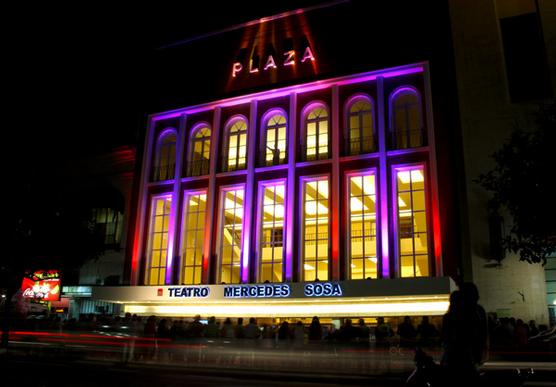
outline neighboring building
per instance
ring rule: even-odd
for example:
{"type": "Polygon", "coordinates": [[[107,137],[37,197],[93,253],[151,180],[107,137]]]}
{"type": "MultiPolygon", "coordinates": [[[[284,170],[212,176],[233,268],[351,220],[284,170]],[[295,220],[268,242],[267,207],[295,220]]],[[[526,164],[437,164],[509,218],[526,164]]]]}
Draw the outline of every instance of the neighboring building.
{"type": "MultiPolygon", "coordinates": [[[[466,206],[468,215],[465,219],[467,232],[463,235],[468,265],[464,265],[466,277],[472,278],[479,288],[482,303],[488,311],[497,312],[500,316],[521,318],[525,320],[535,319],[539,323],[548,323],[547,289],[551,295],[556,291],[553,272],[553,259],[549,259],[545,278],[545,268],[538,264],[531,264],[519,261],[516,255],[508,254],[499,266],[492,255],[499,243],[501,225],[489,217],[487,206],[488,193],[473,181],[481,174],[493,168],[493,160],[490,156],[507,140],[512,129],[517,126],[530,127],[535,125],[535,115],[541,104],[554,99],[556,84],[556,3],[551,1],[519,0],[515,1],[499,0],[450,0],[450,6],[455,54],[464,155],[465,181],[466,206]]],[[[554,319],[554,296],[548,296],[549,309],[554,319]]]]}
{"type": "Polygon", "coordinates": [[[67,195],[75,195],[82,198],[88,207],[88,226],[93,232],[105,251],[98,258],[86,261],[79,270],[77,280],[63,281],[61,306],[68,307],[68,315],[72,318],[84,313],[119,313],[119,308],[113,304],[91,299],[91,285],[119,285],[123,283],[123,276],[126,247],[126,233],[131,205],[133,180],[135,164],[135,149],[128,146],[122,146],[100,154],[78,158],[59,168],[59,172],[69,184],[64,188],[59,188],[67,195]]]}

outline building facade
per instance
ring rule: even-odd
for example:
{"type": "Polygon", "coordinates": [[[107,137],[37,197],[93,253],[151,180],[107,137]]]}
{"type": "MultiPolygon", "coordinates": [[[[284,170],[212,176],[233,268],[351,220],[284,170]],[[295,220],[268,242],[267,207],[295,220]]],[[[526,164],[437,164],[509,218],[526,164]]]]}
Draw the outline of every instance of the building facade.
{"type": "MultiPolygon", "coordinates": [[[[126,279],[130,286],[93,288],[94,299],[121,303],[128,313],[191,316],[198,314],[232,317],[360,317],[443,314],[447,310],[449,295],[461,275],[460,218],[457,191],[458,163],[461,156],[447,6],[441,23],[425,24],[417,17],[401,25],[400,33],[387,36],[371,50],[356,49],[372,33],[362,17],[370,11],[364,2],[341,2],[332,5],[284,13],[246,24],[213,40],[209,38],[162,51],[168,67],[188,63],[184,84],[172,71],[161,72],[159,82],[171,86],[160,96],[176,96],[174,101],[161,101],[161,107],[182,104],[149,116],[139,183],[136,217],[130,228],[126,279]],[[354,21],[330,36],[329,24],[348,19],[354,21]],[[203,66],[183,59],[197,57],[203,52],[203,66]],[[216,58],[223,55],[228,59],[224,70],[216,58]],[[425,43],[416,50],[415,40],[425,43]],[[172,82],[162,82],[166,74],[172,82]]],[[[430,20],[434,16],[418,6],[414,10],[430,20]]],[[[391,4],[382,11],[395,14],[391,4]]],[[[380,35],[382,26],[376,24],[374,32],[380,35]]]]}

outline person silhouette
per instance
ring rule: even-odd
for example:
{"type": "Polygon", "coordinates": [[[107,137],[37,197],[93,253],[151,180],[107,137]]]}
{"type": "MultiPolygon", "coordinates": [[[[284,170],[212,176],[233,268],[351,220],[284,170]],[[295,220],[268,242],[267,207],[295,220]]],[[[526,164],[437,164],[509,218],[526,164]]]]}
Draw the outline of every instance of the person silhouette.
{"type": "Polygon", "coordinates": [[[441,363],[446,369],[452,384],[464,386],[468,386],[478,382],[478,366],[484,362],[487,345],[488,335],[486,314],[483,307],[478,304],[479,297],[477,287],[471,282],[461,284],[460,289],[451,293],[449,311],[443,316],[443,320],[441,336],[443,344],[443,354],[441,363]]]}

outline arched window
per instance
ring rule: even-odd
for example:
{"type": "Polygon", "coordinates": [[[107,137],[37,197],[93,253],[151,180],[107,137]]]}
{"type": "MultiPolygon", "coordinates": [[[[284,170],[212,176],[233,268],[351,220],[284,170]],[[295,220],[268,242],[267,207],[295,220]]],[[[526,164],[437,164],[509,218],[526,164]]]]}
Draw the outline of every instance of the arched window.
{"type": "Polygon", "coordinates": [[[304,117],[305,141],[303,155],[306,160],[314,160],[329,159],[329,115],[326,107],[322,104],[313,104],[304,110],[306,110],[304,117]]]}
{"type": "Polygon", "coordinates": [[[191,133],[188,168],[188,176],[199,176],[208,174],[209,170],[210,160],[211,130],[209,126],[204,124],[200,124],[191,133]]]}
{"type": "Polygon", "coordinates": [[[392,148],[397,149],[402,149],[423,146],[425,143],[420,92],[412,87],[406,86],[399,88],[392,93],[390,97],[390,123],[392,139],[392,148]]]}
{"type": "Polygon", "coordinates": [[[231,171],[246,168],[247,129],[247,121],[243,118],[234,118],[236,119],[231,119],[227,125],[226,148],[224,151],[224,162],[223,171],[231,171]]]}
{"type": "Polygon", "coordinates": [[[266,115],[263,125],[264,125],[266,138],[265,145],[265,149],[263,150],[264,160],[263,165],[269,166],[282,164],[286,162],[287,146],[286,138],[287,136],[287,121],[285,115],[278,111],[266,115]]]}
{"type": "Polygon", "coordinates": [[[360,96],[352,98],[348,105],[347,112],[347,137],[346,155],[355,155],[372,152],[376,151],[376,142],[374,126],[374,107],[371,99],[364,96],[360,96]]]}
{"type": "Polygon", "coordinates": [[[162,132],[157,141],[155,164],[153,171],[153,181],[160,181],[174,179],[176,154],[176,133],[174,129],[169,129],[162,132]]]}

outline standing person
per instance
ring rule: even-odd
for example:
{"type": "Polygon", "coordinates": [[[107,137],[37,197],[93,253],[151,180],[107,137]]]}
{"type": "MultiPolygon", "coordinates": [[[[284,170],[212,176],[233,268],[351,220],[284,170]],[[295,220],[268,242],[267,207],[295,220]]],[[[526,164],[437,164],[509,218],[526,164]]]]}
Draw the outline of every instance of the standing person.
{"type": "Polygon", "coordinates": [[[369,341],[370,334],[370,330],[368,326],[365,323],[364,319],[360,318],[358,321],[358,333],[359,341],[364,343],[368,343],[369,341]]]}
{"type": "Polygon", "coordinates": [[[409,316],[405,316],[402,323],[398,325],[397,333],[400,338],[400,345],[403,347],[407,347],[411,346],[415,344],[417,335],[417,331],[414,327],[409,316]]]}
{"type": "Polygon", "coordinates": [[[242,319],[241,317],[237,319],[237,324],[235,330],[235,337],[239,339],[241,339],[245,338],[245,328],[243,324],[243,317],[242,319]]]}
{"type": "Polygon", "coordinates": [[[375,333],[376,341],[377,346],[384,346],[388,344],[389,340],[394,334],[392,329],[389,324],[385,322],[384,317],[377,317],[377,325],[375,329],[375,333]]]}
{"type": "Polygon", "coordinates": [[[249,322],[245,328],[245,338],[250,339],[255,339],[259,338],[261,332],[256,322],[256,318],[250,317],[249,322]]]}
{"type": "Polygon", "coordinates": [[[308,337],[309,341],[320,341],[322,338],[322,328],[318,317],[314,316],[311,323],[309,327],[308,337]]]}
{"type": "Polygon", "coordinates": [[[235,338],[235,333],[234,328],[231,320],[228,316],[224,322],[222,327],[221,330],[221,334],[222,338],[228,339],[232,339],[235,338]]]}
{"type": "Polygon", "coordinates": [[[423,316],[422,321],[418,327],[417,330],[419,338],[419,344],[422,346],[432,346],[438,337],[438,332],[435,326],[429,322],[429,316],[423,316]]]}
{"type": "Polygon", "coordinates": [[[449,310],[443,317],[442,336],[444,353],[442,359],[442,363],[447,369],[447,373],[457,385],[466,386],[474,384],[478,381],[478,373],[477,366],[484,362],[487,339],[487,322],[485,310],[478,303],[478,291],[475,285],[471,283],[463,283],[459,291],[455,291],[451,294],[449,310]]]}

